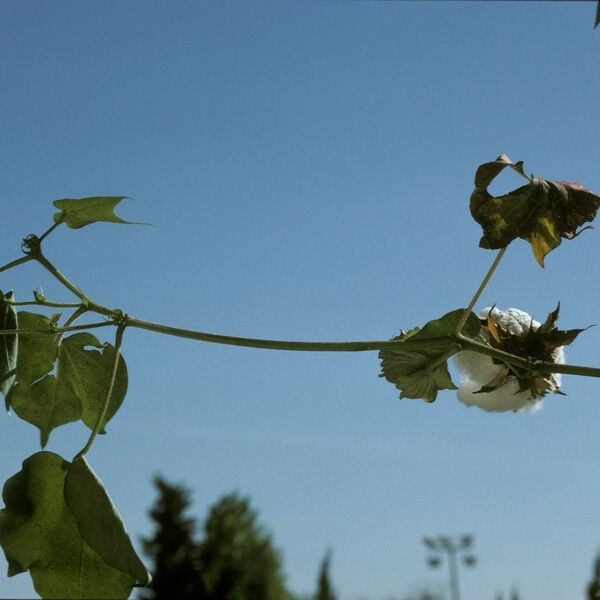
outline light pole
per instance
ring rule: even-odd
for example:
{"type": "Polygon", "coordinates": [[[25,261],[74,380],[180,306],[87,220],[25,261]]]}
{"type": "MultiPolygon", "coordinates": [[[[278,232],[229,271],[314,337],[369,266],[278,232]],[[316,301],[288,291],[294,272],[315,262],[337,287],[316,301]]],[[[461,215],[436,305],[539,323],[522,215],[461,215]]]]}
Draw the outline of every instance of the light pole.
{"type": "Polygon", "coordinates": [[[460,557],[465,566],[472,567],[476,564],[476,557],[472,552],[472,548],[474,544],[474,536],[470,534],[461,536],[457,539],[444,535],[440,535],[434,538],[425,536],[423,542],[430,553],[427,559],[428,565],[432,568],[436,568],[440,566],[442,562],[442,555],[446,553],[449,568],[450,586],[452,600],[460,600],[459,584],[458,577],[458,562],[460,557]]]}

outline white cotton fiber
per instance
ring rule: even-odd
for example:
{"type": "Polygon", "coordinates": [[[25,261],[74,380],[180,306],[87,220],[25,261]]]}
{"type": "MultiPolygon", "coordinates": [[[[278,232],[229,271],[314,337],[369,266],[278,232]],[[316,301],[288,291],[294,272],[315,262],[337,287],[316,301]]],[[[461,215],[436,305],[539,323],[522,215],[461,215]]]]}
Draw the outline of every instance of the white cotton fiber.
{"type": "MultiPolygon", "coordinates": [[[[468,350],[456,354],[454,358],[457,366],[463,376],[459,384],[457,394],[460,401],[467,406],[478,406],[484,410],[496,412],[526,410],[535,411],[541,408],[543,400],[540,398],[534,399],[530,390],[519,392],[519,384],[516,377],[511,376],[498,388],[486,393],[474,393],[495,380],[509,374],[508,368],[501,364],[495,364],[490,357],[468,350]]],[[[496,308],[487,308],[480,312],[480,318],[485,319],[489,315],[496,325],[516,335],[523,335],[531,328],[535,331],[540,327],[540,323],[532,319],[530,315],[523,311],[513,308],[503,311],[496,308]]],[[[554,350],[554,362],[561,364],[565,362],[563,347],[554,350]]],[[[560,374],[552,374],[557,386],[560,386],[560,374]]]]}

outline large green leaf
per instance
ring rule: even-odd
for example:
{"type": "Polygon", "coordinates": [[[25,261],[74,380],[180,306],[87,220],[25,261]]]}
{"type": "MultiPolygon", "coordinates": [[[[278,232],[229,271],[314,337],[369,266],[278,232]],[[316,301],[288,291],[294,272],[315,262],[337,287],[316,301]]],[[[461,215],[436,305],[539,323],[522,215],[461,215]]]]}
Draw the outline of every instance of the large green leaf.
{"type": "MultiPolygon", "coordinates": [[[[107,537],[112,535],[116,548],[127,549],[122,537],[126,535],[122,526],[101,536],[98,544],[94,535],[89,536],[89,523],[97,512],[106,518],[106,493],[99,482],[92,482],[81,476],[81,464],[73,471],[73,464],[50,452],[38,452],[24,461],[22,470],[7,481],[3,491],[5,507],[0,513],[0,541],[9,565],[9,576],[29,570],[37,593],[46,598],[82,599],[87,598],[128,598],[135,583],[145,584],[149,581],[147,573],[142,574],[137,563],[134,569],[116,567],[108,563],[103,555],[107,537]],[[75,492],[85,496],[89,510],[81,522],[80,507],[74,512],[65,496],[71,497],[75,492]],[[65,480],[75,477],[75,486],[65,480]],[[81,533],[82,528],[88,535],[81,533]]],[[[116,523],[108,518],[107,523],[112,526],[116,523]]],[[[85,464],[82,471],[91,472],[85,464]]],[[[121,521],[115,513],[114,520],[121,521]]],[[[132,565],[136,562],[129,556],[132,565]]]]}
{"type": "Polygon", "coordinates": [[[40,442],[42,448],[46,446],[51,432],[54,428],[67,423],[79,420],[82,414],[81,401],[65,379],[60,377],[60,364],[59,367],[59,377],[50,374],[32,384],[17,383],[11,391],[10,400],[10,405],[18,416],[39,428],[40,432],[40,442]]]}
{"type": "MultiPolygon", "coordinates": [[[[64,339],[59,349],[59,378],[63,378],[68,381],[74,392],[81,401],[82,414],[81,419],[90,429],[94,427],[107,395],[110,378],[114,363],[115,355],[115,348],[110,343],[101,344],[96,337],[89,333],[79,333],[64,339]],[[87,349],[87,345],[102,350],[87,349]]],[[[122,355],[120,355],[116,377],[108,409],[99,433],[105,433],[104,428],[106,424],[118,410],[125,396],[128,384],[127,369],[122,355]]]]}
{"type": "Polygon", "coordinates": [[[50,333],[44,333],[20,334],[16,376],[18,382],[29,384],[44,376],[52,370],[57,357],[60,335],[51,333],[55,326],[54,322],[44,315],[23,311],[19,311],[18,316],[19,328],[46,331],[50,333]]]}
{"type": "Polygon", "coordinates": [[[104,562],[119,570],[130,574],[141,585],[149,584],[150,576],[134,549],[120,516],[101,482],[89,465],[86,459],[82,457],[74,461],[70,466],[65,482],[65,499],[70,509],[77,519],[80,535],[97,552],[104,562]]]}
{"type": "MultiPolygon", "coordinates": [[[[429,402],[434,402],[440,389],[456,389],[448,371],[447,359],[460,350],[454,332],[465,309],[458,309],[447,314],[439,319],[428,322],[422,329],[415,328],[392,339],[400,342],[396,347],[380,350],[381,371],[380,375],[395,385],[401,391],[400,398],[419,398],[429,402]]],[[[462,330],[464,334],[470,337],[480,336],[481,326],[479,319],[471,311],[462,330]]]]}
{"type": "MultiPolygon", "coordinates": [[[[32,383],[18,380],[12,389],[9,398],[11,406],[17,415],[40,429],[41,447],[46,447],[51,431],[58,426],[81,419],[89,428],[93,429],[105,401],[115,357],[115,350],[113,345],[100,343],[96,337],[89,333],[78,333],[65,338],[58,347],[58,365],[56,375],[50,374],[32,383]],[[89,346],[100,349],[88,349],[89,346]]],[[[99,433],[105,433],[104,427],[120,407],[126,394],[127,384],[127,371],[124,359],[120,355],[115,382],[108,408],[99,433]]],[[[37,364],[49,364],[43,361],[37,364]]],[[[51,355],[46,352],[46,359],[51,355]]]]}
{"type": "MultiPolygon", "coordinates": [[[[0,392],[6,397],[14,382],[17,362],[18,346],[18,336],[14,334],[0,335],[0,392]]],[[[14,296],[11,290],[5,295],[0,290],[0,330],[16,330],[18,325],[18,318],[13,306],[14,296]]]]}
{"type": "Polygon", "coordinates": [[[524,175],[522,160],[514,164],[507,156],[503,155],[494,160],[479,166],[475,176],[475,187],[470,200],[470,207],[473,218],[482,226],[483,235],[480,241],[480,247],[495,249],[505,247],[514,239],[521,238],[529,242],[537,262],[543,267],[545,256],[561,243],[561,238],[571,239],[577,236],[582,225],[593,220],[600,205],[600,197],[576,183],[564,181],[550,181],[524,175]],[[486,190],[493,179],[507,166],[528,178],[529,183],[502,196],[494,197],[486,190]]]}
{"type": "Polygon", "coordinates": [[[62,199],[54,201],[53,204],[60,212],[55,213],[53,217],[55,222],[63,221],[69,228],[78,229],[95,222],[108,222],[124,224],[142,224],[123,220],[114,213],[114,207],[127,197],[123,196],[108,196],[106,197],[89,197],[78,199],[62,199]]]}

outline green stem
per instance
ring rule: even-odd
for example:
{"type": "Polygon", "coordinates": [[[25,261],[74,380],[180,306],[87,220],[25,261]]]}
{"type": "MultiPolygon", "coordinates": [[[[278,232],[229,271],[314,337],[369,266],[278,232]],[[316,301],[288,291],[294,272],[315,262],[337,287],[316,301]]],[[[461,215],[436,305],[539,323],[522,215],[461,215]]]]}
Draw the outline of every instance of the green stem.
{"type": "Polygon", "coordinates": [[[13,306],[40,306],[56,308],[78,308],[82,306],[82,303],[68,303],[54,302],[45,300],[39,302],[34,300],[34,301],[9,302],[7,303],[13,306]]]}
{"type": "Polygon", "coordinates": [[[75,295],[82,300],[83,305],[89,309],[107,316],[113,316],[114,311],[112,311],[94,302],[88,298],[86,294],[75,285],[54,266],[43,254],[39,248],[37,252],[32,253],[33,258],[45,268],[64,286],[75,295]]]}
{"type": "Polygon", "coordinates": [[[94,323],[71,326],[66,326],[43,330],[33,329],[8,329],[0,330],[0,336],[18,334],[16,335],[31,334],[46,334],[53,335],[58,333],[62,333],[92,329],[105,327],[114,325],[113,321],[103,321],[94,323]]]}
{"type": "Polygon", "coordinates": [[[39,242],[40,242],[44,239],[62,223],[64,218],[64,212],[55,223],[48,229],[38,238],[39,242]]]}
{"type": "Polygon", "coordinates": [[[362,341],[340,342],[315,342],[289,341],[249,338],[215,334],[163,325],[130,317],[127,317],[127,325],[133,327],[173,336],[190,339],[221,344],[267,349],[298,351],[327,351],[336,352],[343,351],[350,352],[379,350],[383,348],[397,346],[403,342],[389,341],[362,341]]]}
{"type": "Polygon", "coordinates": [[[116,379],[118,368],[123,335],[126,326],[122,324],[117,326],[115,338],[115,356],[105,400],[92,431],[86,444],[75,456],[73,461],[84,456],[90,449],[102,426],[107,413],[116,379]]]}
{"type": "Polygon", "coordinates": [[[489,282],[500,262],[507,248],[507,246],[499,250],[493,262],[481,283],[463,314],[455,330],[457,335],[460,335],[468,317],[489,282]]]}
{"type": "Polygon", "coordinates": [[[23,264],[30,261],[34,259],[35,257],[30,255],[26,255],[22,257],[4,265],[0,268],[0,272],[11,269],[12,268],[21,264],[23,264]]]}
{"type": "Polygon", "coordinates": [[[84,304],[89,304],[89,300],[83,291],[82,291],[65,277],[40,251],[32,255],[34,259],[38,262],[66,287],[70,291],[75,295],[81,299],[84,304]]]}
{"type": "Polygon", "coordinates": [[[598,378],[600,375],[600,368],[589,367],[577,365],[561,364],[544,361],[534,361],[499,350],[485,344],[469,338],[459,333],[458,338],[459,342],[463,349],[467,349],[502,361],[506,363],[519,366],[529,370],[534,369],[543,373],[558,373],[585,376],[598,378]]]}
{"type": "Polygon", "coordinates": [[[84,306],[80,305],[75,306],[79,306],[66,320],[63,325],[63,327],[68,327],[72,325],[79,317],[88,312],[88,308],[84,306]]]}

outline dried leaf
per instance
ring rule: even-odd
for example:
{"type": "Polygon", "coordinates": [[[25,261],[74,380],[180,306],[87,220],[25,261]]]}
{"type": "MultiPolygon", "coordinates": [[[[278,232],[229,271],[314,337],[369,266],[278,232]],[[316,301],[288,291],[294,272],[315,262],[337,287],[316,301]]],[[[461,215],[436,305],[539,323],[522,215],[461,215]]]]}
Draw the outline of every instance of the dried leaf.
{"type": "Polygon", "coordinates": [[[529,242],[537,262],[543,267],[545,256],[561,243],[561,238],[572,239],[585,229],[582,225],[593,220],[600,205],[600,197],[577,183],[565,181],[549,181],[524,174],[522,161],[512,162],[505,154],[493,161],[480,165],[475,176],[475,189],[471,195],[470,206],[472,216],[482,226],[483,234],[479,245],[484,248],[496,249],[506,247],[513,239],[522,238],[529,242]],[[494,197],[486,190],[493,180],[506,166],[510,167],[528,180],[527,184],[501,196],[494,197]]]}

